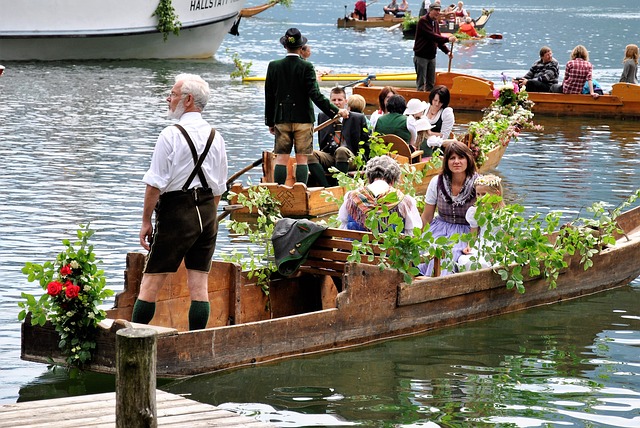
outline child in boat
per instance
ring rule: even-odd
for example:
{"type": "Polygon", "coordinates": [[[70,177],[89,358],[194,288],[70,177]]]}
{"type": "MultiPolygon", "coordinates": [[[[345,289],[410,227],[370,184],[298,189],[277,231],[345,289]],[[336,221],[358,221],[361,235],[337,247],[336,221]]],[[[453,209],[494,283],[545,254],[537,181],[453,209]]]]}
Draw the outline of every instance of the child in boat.
{"type": "Polygon", "coordinates": [[[637,67],[639,54],[639,50],[637,45],[633,44],[628,44],[625,49],[625,57],[623,61],[623,71],[619,81],[620,82],[635,84],[638,84],[637,75],[637,67]]]}
{"type": "MultiPolygon", "coordinates": [[[[478,236],[475,249],[468,245],[463,249],[463,253],[459,258],[457,262],[460,271],[467,271],[472,270],[478,266],[482,268],[490,267],[492,264],[484,257],[482,249],[492,244],[484,238],[485,227],[479,229],[477,220],[475,217],[477,209],[476,205],[469,207],[465,217],[471,227],[469,232],[478,236]]],[[[484,195],[489,194],[503,196],[503,191],[500,177],[490,174],[478,177],[474,182],[477,199],[481,199],[484,195]]],[[[492,206],[497,209],[505,206],[504,202],[501,200],[492,206]]]]}

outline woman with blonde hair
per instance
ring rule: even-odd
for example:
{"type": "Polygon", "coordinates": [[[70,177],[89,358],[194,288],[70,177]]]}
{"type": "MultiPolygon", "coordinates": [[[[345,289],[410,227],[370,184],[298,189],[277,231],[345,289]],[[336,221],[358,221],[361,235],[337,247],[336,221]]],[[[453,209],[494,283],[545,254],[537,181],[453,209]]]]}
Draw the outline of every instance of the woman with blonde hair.
{"type": "Polygon", "coordinates": [[[638,84],[637,75],[637,67],[639,54],[639,50],[637,45],[633,44],[626,45],[625,53],[625,57],[623,61],[623,69],[621,77],[619,81],[620,82],[635,84],[638,84]]]}
{"type": "Polygon", "coordinates": [[[589,60],[589,54],[586,48],[581,45],[577,45],[573,50],[571,54],[571,60],[566,63],[564,79],[559,91],[555,84],[553,92],[557,91],[567,94],[581,94],[586,81],[589,89],[589,93],[595,100],[599,97],[598,93],[594,92],[592,77],[593,67],[589,60]]]}

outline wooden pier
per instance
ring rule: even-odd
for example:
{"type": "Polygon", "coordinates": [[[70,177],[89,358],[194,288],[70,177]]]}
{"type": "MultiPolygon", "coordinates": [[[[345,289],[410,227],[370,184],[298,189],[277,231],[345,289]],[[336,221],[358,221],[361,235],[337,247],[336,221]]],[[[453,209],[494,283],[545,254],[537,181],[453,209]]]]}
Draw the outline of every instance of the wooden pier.
{"type": "MultiPolygon", "coordinates": [[[[101,428],[114,428],[116,424],[116,397],[115,393],[98,394],[0,405],[0,428],[31,427],[49,427],[64,428],[68,427],[101,428]]],[[[183,397],[158,390],[156,394],[157,412],[157,427],[164,427],[239,427],[260,428],[275,427],[275,425],[260,422],[254,419],[216,408],[215,406],[200,403],[183,397]]]]}

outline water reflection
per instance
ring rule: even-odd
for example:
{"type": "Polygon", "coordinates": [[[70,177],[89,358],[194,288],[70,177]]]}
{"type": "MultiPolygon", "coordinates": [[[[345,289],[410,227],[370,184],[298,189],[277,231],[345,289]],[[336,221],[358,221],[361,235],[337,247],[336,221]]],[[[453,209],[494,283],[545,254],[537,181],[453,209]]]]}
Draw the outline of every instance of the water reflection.
{"type": "Polygon", "coordinates": [[[640,333],[637,300],[640,288],[622,289],[601,295],[452,328],[412,338],[382,343],[363,350],[338,352],[321,356],[294,359],[244,370],[201,376],[168,384],[162,388],[175,393],[190,393],[193,399],[258,415],[285,426],[306,426],[310,415],[328,415],[335,420],[327,426],[339,426],[343,420],[370,426],[383,426],[382,421],[400,426],[425,423],[462,424],[471,422],[475,425],[509,423],[519,426],[540,426],[544,424],[580,426],[587,421],[626,427],[636,424],[640,398],[633,380],[638,373],[637,346],[640,333]],[[602,325],[616,326],[614,330],[600,331],[602,325]],[[333,370],[339,371],[339,376],[326,375],[333,370]],[[269,403],[268,409],[256,403],[269,403]],[[635,340],[620,341],[624,337],[635,340]]]}

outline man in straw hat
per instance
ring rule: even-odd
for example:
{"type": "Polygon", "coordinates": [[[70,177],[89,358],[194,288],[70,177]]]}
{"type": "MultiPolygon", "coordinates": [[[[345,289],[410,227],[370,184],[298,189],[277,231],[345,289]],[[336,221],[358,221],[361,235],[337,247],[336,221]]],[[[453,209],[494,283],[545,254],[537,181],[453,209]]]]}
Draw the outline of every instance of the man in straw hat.
{"type": "Polygon", "coordinates": [[[414,46],[414,64],[417,76],[416,86],[418,91],[430,91],[435,84],[436,76],[436,54],[438,48],[452,59],[453,53],[446,45],[447,41],[453,43],[457,40],[455,36],[445,37],[441,35],[438,21],[441,8],[439,3],[430,4],[428,14],[420,18],[417,25],[414,46]]]}
{"type": "Polygon", "coordinates": [[[320,92],[313,64],[301,58],[301,49],[308,41],[297,28],[289,28],[284,36],[280,38],[280,43],[287,49],[287,55],[283,59],[271,61],[268,66],[265,85],[265,123],[275,138],[276,165],[274,171],[274,181],[279,184],[285,184],[287,176],[287,167],[292,147],[295,147],[296,160],[297,164],[295,174],[296,181],[306,183],[309,173],[308,158],[313,152],[313,135],[314,111],[312,103],[330,118],[337,114],[344,118],[349,116],[348,110],[339,108],[333,104],[320,92]]]}

